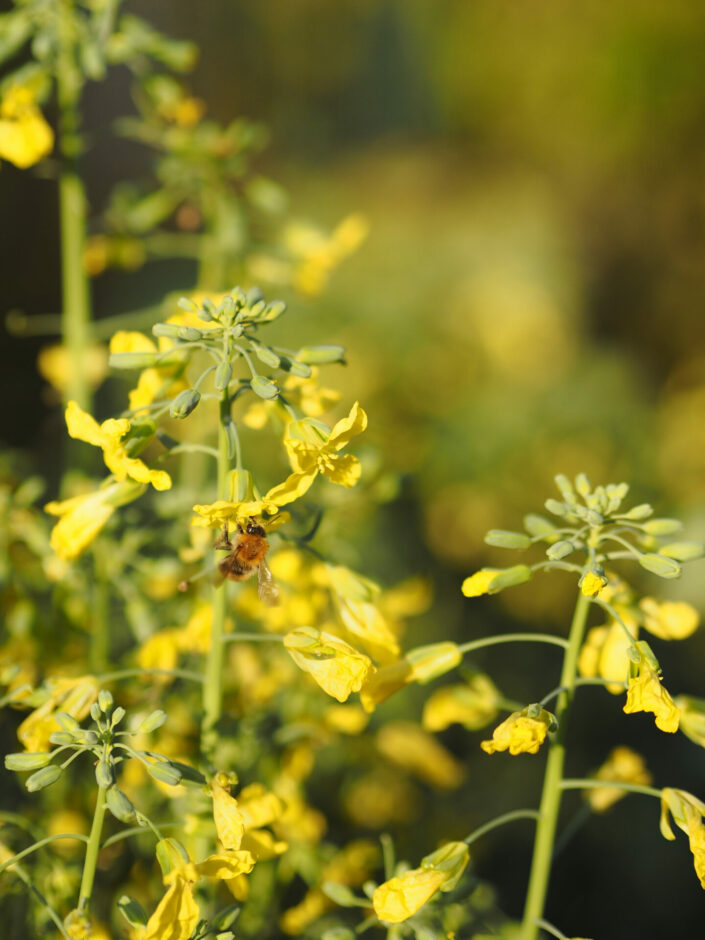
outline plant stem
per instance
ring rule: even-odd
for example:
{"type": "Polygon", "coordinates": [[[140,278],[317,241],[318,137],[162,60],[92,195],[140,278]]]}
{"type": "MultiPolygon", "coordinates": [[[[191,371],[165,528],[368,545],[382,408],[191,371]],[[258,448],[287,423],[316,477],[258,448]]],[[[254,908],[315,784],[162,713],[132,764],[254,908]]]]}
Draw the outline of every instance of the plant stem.
{"type": "Polygon", "coordinates": [[[596,779],[586,779],[566,778],[561,781],[560,786],[562,790],[572,789],[595,788],[620,789],[626,792],[636,793],[651,796],[660,799],[662,798],[662,790],[648,786],[618,781],[600,781],[596,779]]]}
{"type": "Polygon", "coordinates": [[[567,649],[569,645],[568,641],[560,637],[548,634],[522,633],[512,633],[502,635],[486,637],[478,640],[468,642],[458,647],[461,654],[494,645],[511,642],[537,642],[560,646],[567,649]]]}
{"type": "Polygon", "coordinates": [[[78,159],[81,148],[79,133],[80,118],[79,105],[82,87],[81,73],[74,59],[73,12],[73,0],[62,0],[60,9],[61,23],[61,47],[57,65],[57,94],[59,109],[59,142],[61,154],[61,169],[59,187],[62,287],[62,336],[69,358],[66,392],[66,400],[74,400],[85,410],[90,410],[91,395],[86,375],[85,352],[89,341],[91,315],[89,283],[83,265],[86,230],[86,197],[84,185],[79,172],[78,159]]]}
{"type": "Polygon", "coordinates": [[[475,841],[494,829],[517,819],[531,818],[534,819],[539,819],[539,811],[526,809],[511,811],[498,817],[479,827],[463,840],[467,845],[471,845],[475,841]]]}
{"type": "Polygon", "coordinates": [[[522,925],[521,940],[536,940],[539,928],[537,921],[542,917],[549,880],[556,827],[562,792],[561,787],[565,754],[565,742],[568,718],[576,677],[577,660],[590,607],[589,599],[581,593],[578,598],[572,621],[560,679],[561,692],[557,700],[555,712],[559,727],[549,751],[546,767],[528,889],[522,925]]]}
{"type": "Polygon", "coordinates": [[[95,544],[94,549],[94,571],[93,598],[91,618],[90,643],[90,663],[92,672],[96,674],[105,671],[109,661],[109,581],[107,577],[100,544],[95,544]]]}
{"type": "MultiPolygon", "coordinates": [[[[210,646],[207,655],[205,667],[203,689],[203,715],[201,748],[205,757],[212,758],[217,740],[216,726],[221,716],[223,691],[223,670],[224,648],[223,640],[226,615],[227,596],[226,581],[215,588],[210,646]]],[[[230,417],[230,401],[229,392],[227,388],[222,393],[220,404],[220,418],[218,434],[218,498],[227,498],[228,476],[230,468],[229,443],[226,427],[230,417]]]]}
{"type": "Polygon", "coordinates": [[[79,895],[79,910],[86,911],[90,904],[99,852],[104,818],[106,807],[106,789],[99,786],[97,795],[93,821],[86,851],[79,895]]]}

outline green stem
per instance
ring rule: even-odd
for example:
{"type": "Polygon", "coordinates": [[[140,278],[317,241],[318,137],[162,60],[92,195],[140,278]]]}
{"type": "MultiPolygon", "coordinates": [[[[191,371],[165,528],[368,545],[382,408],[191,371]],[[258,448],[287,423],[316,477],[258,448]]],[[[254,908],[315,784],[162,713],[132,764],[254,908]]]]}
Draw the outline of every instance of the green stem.
{"type": "Polygon", "coordinates": [[[101,547],[99,543],[94,546],[94,571],[93,598],[91,616],[90,643],[90,658],[91,671],[95,674],[105,670],[109,661],[109,580],[105,575],[105,568],[101,554],[101,547]]]}
{"type": "Polygon", "coordinates": [[[540,815],[538,811],[529,809],[511,811],[494,819],[473,831],[464,841],[467,845],[471,845],[475,841],[494,829],[514,820],[526,818],[539,819],[540,815]]]}
{"type": "Polygon", "coordinates": [[[93,821],[86,851],[79,895],[79,910],[86,911],[90,904],[99,852],[104,818],[106,807],[106,789],[99,786],[97,795],[93,821]]]}
{"type": "Polygon", "coordinates": [[[522,924],[521,940],[536,940],[539,928],[537,922],[542,916],[548,887],[556,827],[562,792],[561,787],[565,754],[565,740],[570,707],[576,678],[577,660],[583,637],[590,605],[589,599],[581,593],[578,598],[572,621],[559,684],[563,689],[557,700],[555,712],[559,727],[549,751],[546,767],[529,882],[522,924]]]}
{"type": "Polygon", "coordinates": [[[41,893],[32,881],[30,877],[21,865],[17,865],[12,869],[12,873],[19,877],[28,889],[46,909],[49,916],[56,926],[61,936],[67,940],[71,939],[63,924],[62,920],[45,897],[41,893]]]}
{"type": "Polygon", "coordinates": [[[563,638],[547,634],[523,633],[512,633],[496,636],[486,637],[481,639],[469,642],[460,646],[458,651],[462,654],[482,648],[503,643],[518,642],[532,642],[545,643],[560,646],[567,649],[570,643],[563,638]]]}
{"type": "MultiPolygon", "coordinates": [[[[216,726],[221,716],[223,692],[223,672],[225,623],[227,604],[226,581],[215,588],[210,646],[206,658],[203,687],[202,750],[205,756],[212,758],[217,740],[216,726]]],[[[230,465],[228,436],[226,430],[227,424],[230,420],[230,400],[228,388],[223,391],[220,403],[220,417],[218,433],[218,498],[227,498],[228,480],[230,465]]]]}
{"type": "Polygon", "coordinates": [[[42,839],[8,859],[0,865],[0,873],[14,865],[19,861],[49,843],[61,839],[73,839],[88,842],[88,837],[81,834],[71,834],[59,834],[42,839]]]}
{"type": "Polygon", "coordinates": [[[283,643],[285,637],[278,635],[271,635],[252,633],[231,633],[224,636],[222,640],[223,643],[238,642],[272,642],[283,643]]]}
{"type": "Polygon", "coordinates": [[[79,172],[78,159],[81,150],[79,105],[82,88],[82,76],[74,57],[75,53],[73,0],[62,0],[60,10],[60,52],[57,63],[57,96],[59,108],[59,143],[61,154],[61,169],[59,183],[62,289],[62,340],[68,352],[69,362],[66,390],[66,400],[74,400],[85,410],[91,410],[91,394],[87,379],[85,352],[90,339],[91,320],[90,289],[83,263],[86,233],[86,197],[84,185],[79,172]]]}
{"type": "Polygon", "coordinates": [[[643,785],[634,784],[618,781],[601,781],[594,779],[587,779],[565,778],[560,783],[561,790],[573,789],[596,788],[615,788],[630,792],[656,797],[660,800],[662,797],[662,790],[643,785]]]}

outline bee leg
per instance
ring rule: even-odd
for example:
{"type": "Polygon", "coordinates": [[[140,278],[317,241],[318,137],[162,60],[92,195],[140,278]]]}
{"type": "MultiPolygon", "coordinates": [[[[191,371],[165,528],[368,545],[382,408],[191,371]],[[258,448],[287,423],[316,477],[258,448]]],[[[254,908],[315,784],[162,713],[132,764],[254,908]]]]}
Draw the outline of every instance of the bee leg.
{"type": "Polygon", "coordinates": [[[232,551],[234,547],[230,540],[229,536],[227,523],[225,523],[223,527],[223,531],[220,537],[216,541],[213,548],[232,551]]]}

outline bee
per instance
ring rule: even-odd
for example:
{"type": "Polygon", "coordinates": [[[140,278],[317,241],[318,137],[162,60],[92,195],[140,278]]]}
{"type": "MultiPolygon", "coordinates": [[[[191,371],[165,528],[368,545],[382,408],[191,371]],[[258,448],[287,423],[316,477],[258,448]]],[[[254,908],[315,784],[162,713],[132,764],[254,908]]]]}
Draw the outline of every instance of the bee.
{"type": "Polygon", "coordinates": [[[230,553],[218,563],[218,569],[221,579],[240,581],[248,580],[256,571],[258,579],[258,595],[261,601],[270,607],[278,603],[278,590],[266,561],[266,556],[269,546],[264,528],[251,518],[245,529],[238,523],[235,541],[231,541],[226,524],[221,535],[215,543],[215,548],[226,550],[230,553]]]}

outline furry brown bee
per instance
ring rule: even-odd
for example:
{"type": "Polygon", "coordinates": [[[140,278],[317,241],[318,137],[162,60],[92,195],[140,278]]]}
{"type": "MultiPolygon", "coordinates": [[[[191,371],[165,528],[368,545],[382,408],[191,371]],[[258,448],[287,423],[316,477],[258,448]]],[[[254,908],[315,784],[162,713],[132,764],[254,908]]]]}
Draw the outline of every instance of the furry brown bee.
{"type": "Polygon", "coordinates": [[[248,580],[256,571],[258,578],[258,595],[261,601],[271,607],[278,602],[278,590],[266,561],[266,556],[269,546],[264,528],[251,519],[244,530],[240,524],[234,541],[231,541],[226,525],[221,536],[215,543],[215,548],[227,550],[229,554],[218,563],[218,570],[221,578],[237,581],[248,580]]]}

